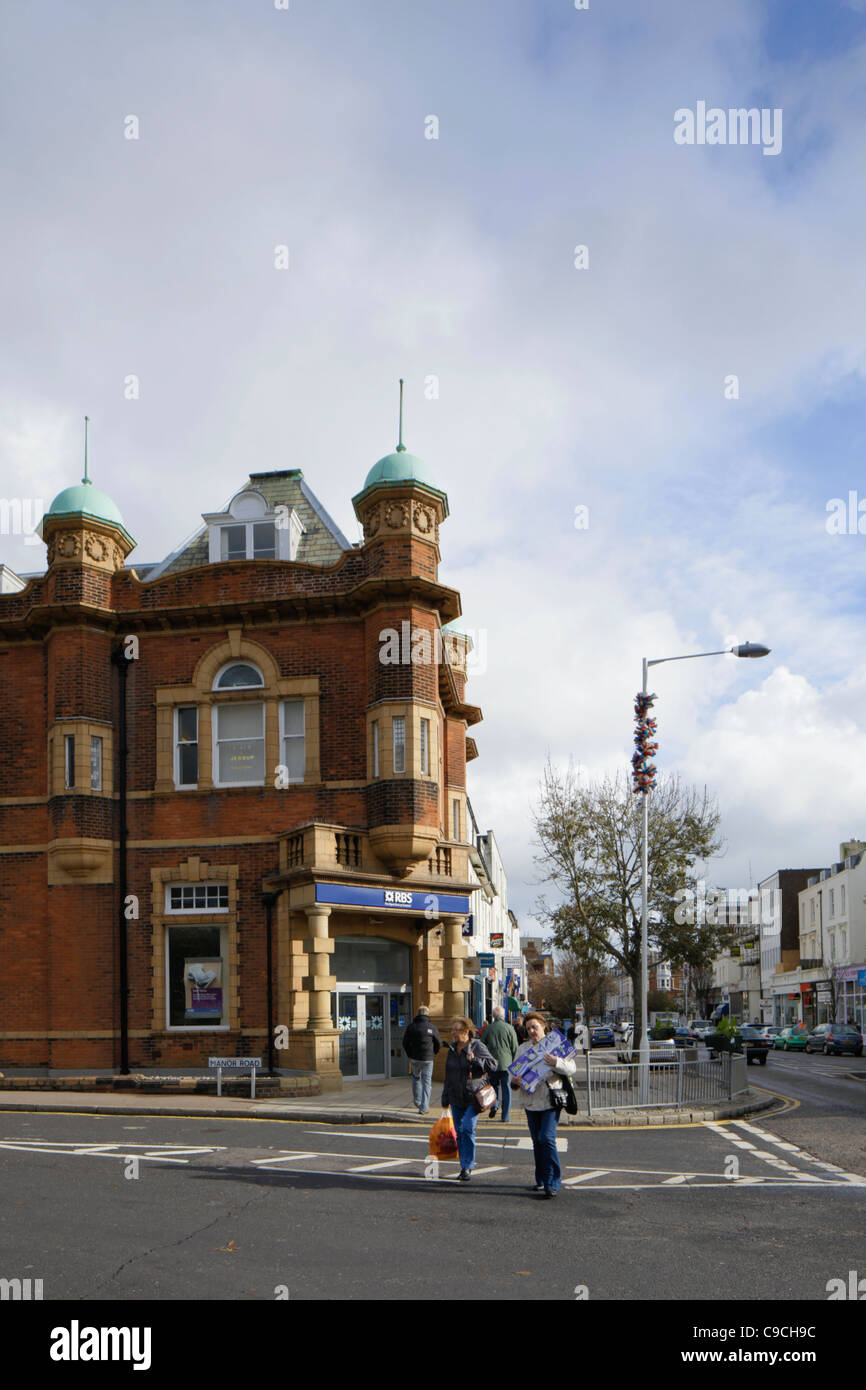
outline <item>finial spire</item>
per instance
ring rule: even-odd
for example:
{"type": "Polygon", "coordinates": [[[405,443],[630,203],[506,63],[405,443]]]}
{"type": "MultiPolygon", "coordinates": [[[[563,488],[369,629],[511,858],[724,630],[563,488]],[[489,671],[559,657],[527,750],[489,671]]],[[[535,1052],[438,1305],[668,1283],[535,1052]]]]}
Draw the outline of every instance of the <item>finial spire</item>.
{"type": "Polygon", "coordinates": [[[403,394],[404,380],[401,378],[399,382],[400,388],[399,426],[399,438],[397,448],[397,452],[401,452],[406,451],[403,441],[403,394]]]}
{"type": "Polygon", "coordinates": [[[88,474],[88,435],[89,417],[85,415],[85,431],[84,454],[84,475],[81,481],[84,484],[91,484],[88,474]]]}

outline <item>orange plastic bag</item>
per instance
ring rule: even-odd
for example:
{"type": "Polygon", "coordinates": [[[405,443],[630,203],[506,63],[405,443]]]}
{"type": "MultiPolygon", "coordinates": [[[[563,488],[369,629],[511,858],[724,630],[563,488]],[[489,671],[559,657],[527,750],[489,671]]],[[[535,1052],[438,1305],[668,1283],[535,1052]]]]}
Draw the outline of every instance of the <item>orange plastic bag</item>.
{"type": "Polygon", "coordinates": [[[453,1158],[457,1153],[457,1138],[450,1107],[445,1107],[440,1118],[431,1127],[429,1139],[429,1151],[431,1155],[441,1159],[453,1158]]]}

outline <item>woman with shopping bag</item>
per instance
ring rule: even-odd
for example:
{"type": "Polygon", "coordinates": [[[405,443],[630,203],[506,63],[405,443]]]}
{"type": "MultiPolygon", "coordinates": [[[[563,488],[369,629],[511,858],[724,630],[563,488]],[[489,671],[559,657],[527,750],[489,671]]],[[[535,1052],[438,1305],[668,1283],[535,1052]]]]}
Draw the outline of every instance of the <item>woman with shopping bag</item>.
{"type": "MultiPolygon", "coordinates": [[[[535,1191],[549,1200],[562,1188],[562,1174],[556,1147],[556,1137],[558,1118],[565,1101],[562,1076],[573,1076],[577,1069],[576,1059],[567,1057],[558,1057],[551,1053],[544,1053],[544,1062],[553,1069],[553,1075],[541,1080],[532,1092],[527,1091],[518,1078],[510,1083],[524,1107],[533,1147],[535,1163],[535,1191]]],[[[522,1055],[542,1041],[547,1031],[547,1025],[541,1014],[530,1012],[524,1019],[529,1040],[518,1049],[512,1066],[518,1063],[522,1055]]]]}
{"type": "Polygon", "coordinates": [[[448,1046],[445,1077],[441,1103],[451,1108],[455,1126],[461,1170],[459,1180],[468,1181],[475,1164],[475,1128],[479,1114],[495,1103],[496,1093],[489,1083],[490,1074],[497,1070],[498,1062],[476,1036],[474,1026],[468,1018],[461,1016],[453,1019],[451,1027],[452,1041],[448,1046]]]}

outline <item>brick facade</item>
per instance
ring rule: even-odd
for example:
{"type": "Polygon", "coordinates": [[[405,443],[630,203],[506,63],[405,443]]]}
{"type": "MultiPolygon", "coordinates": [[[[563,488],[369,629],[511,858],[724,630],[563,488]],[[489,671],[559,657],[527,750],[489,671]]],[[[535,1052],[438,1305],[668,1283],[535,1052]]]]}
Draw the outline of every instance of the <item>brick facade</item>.
{"type": "Polygon", "coordinates": [[[324,1012],[337,983],[329,965],[341,934],[390,940],[411,947],[413,1007],[427,1002],[436,1017],[464,1011],[459,915],[436,912],[437,895],[469,893],[468,845],[452,838],[451,794],[464,791],[468,728],[481,714],[465,701],[463,672],[433,641],[459,612],[459,595],[438,582],[438,530],[448,508],[443,493],[416,481],[369,486],[355,500],[367,539],[351,547],[332,525],[297,470],[253,476],[239,495],[260,494],[271,509],[287,496],[305,529],[297,559],[208,560],[207,532],[160,566],[136,568],[125,563],[133,543],[121,526],[95,515],[48,513],[41,524],[49,555],[48,570],[0,602],[0,1067],[116,1068],[120,1060],[120,943],[124,922],[128,948],[128,1043],[130,1067],[204,1065],[210,1053],[267,1055],[266,892],[280,891],[273,910],[272,984],[273,1024],[289,1036],[275,1063],[316,1070],[327,1085],[340,1086],[338,1032],[324,1012]],[[222,1026],[167,1025],[169,982],[165,940],[174,927],[221,929],[222,1026]],[[242,703],[261,711],[262,736],[222,748],[226,759],[264,757],[264,776],[254,785],[219,785],[218,721],[242,703]],[[434,910],[381,911],[357,905],[318,907],[316,884],[425,892],[434,910]],[[174,914],[165,904],[170,884],[228,884],[228,908],[174,914]],[[286,700],[303,708],[303,778],[279,786],[286,700]],[[383,663],[381,633],[407,624],[431,638],[432,660],[383,663]],[[199,769],[195,785],[178,787],[178,709],[195,710],[199,769]],[[121,903],[121,703],[126,688],[126,901],[121,903]],[[256,667],[264,684],[256,689],[214,688],[219,671],[238,662],[256,667]],[[405,728],[405,769],[394,769],[395,725],[405,728]],[[379,741],[379,776],[373,770],[375,734],[379,741]]]}

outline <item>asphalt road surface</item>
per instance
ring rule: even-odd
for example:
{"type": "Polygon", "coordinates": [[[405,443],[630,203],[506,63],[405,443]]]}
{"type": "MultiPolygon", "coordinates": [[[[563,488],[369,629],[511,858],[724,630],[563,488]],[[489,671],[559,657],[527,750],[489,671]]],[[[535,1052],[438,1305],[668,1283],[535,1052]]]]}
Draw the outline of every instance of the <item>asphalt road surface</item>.
{"type": "Polygon", "coordinates": [[[866,1083],[847,1078],[856,1060],[775,1055],[752,1081],[788,1095],[782,1113],[741,1122],[641,1129],[559,1129],[565,1189],[554,1202],[534,1195],[532,1156],[522,1116],[506,1126],[498,1120],[479,1123],[478,1166],[470,1184],[456,1182],[457,1164],[431,1165],[424,1131],[409,1125],[345,1126],[298,1122],[0,1112],[0,1180],[4,1194],[1,1278],[42,1278],[45,1300],[399,1300],[496,1297],[521,1300],[827,1299],[827,1281],[866,1269],[866,1083]]]}

